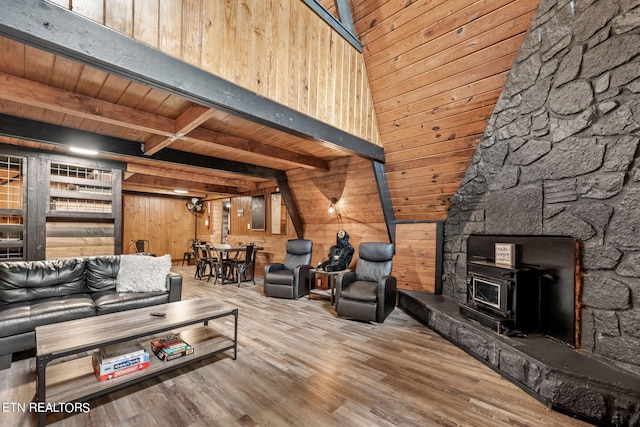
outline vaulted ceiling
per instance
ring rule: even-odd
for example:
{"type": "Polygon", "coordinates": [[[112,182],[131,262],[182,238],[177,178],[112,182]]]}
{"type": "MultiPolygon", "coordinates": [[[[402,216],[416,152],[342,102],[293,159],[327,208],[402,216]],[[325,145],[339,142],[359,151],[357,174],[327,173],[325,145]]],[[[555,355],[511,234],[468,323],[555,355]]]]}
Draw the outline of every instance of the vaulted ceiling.
{"type": "MultiPolygon", "coordinates": [[[[445,219],[451,197],[457,189],[497,100],[525,33],[538,5],[538,0],[424,0],[393,2],[350,0],[356,32],[360,39],[380,137],[386,160],[385,167],[396,218],[402,220],[445,219]]],[[[282,171],[303,168],[328,171],[331,161],[355,154],[346,147],[290,132],[219,109],[203,106],[178,93],[172,93],[0,36],[0,114],[22,119],[27,123],[41,123],[108,136],[129,143],[133,151],[140,150],[142,155],[128,157],[115,154],[110,157],[129,164],[123,190],[169,194],[175,188],[189,190],[193,196],[241,194],[274,184],[272,178],[251,173],[251,166],[282,171]],[[168,150],[249,165],[244,174],[215,168],[194,167],[154,159],[153,155],[168,150]]],[[[2,143],[58,150],[66,149],[42,141],[0,137],[2,143]]],[[[333,11],[333,0],[326,0],[326,7],[333,11]]]]}

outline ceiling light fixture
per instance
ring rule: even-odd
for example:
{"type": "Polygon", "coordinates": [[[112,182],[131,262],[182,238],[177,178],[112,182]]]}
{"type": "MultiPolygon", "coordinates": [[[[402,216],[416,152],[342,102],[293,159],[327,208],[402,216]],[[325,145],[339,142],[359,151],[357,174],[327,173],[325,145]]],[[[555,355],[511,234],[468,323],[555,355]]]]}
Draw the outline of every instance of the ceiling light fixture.
{"type": "Polygon", "coordinates": [[[172,190],[176,193],[183,194],[188,194],[188,191],[187,190],[177,189],[172,190]]]}
{"type": "Polygon", "coordinates": [[[77,147],[70,147],[70,151],[74,152],[75,153],[89,155],[97,155],[98,153],[98,151],[94,150],[77,147]]]}

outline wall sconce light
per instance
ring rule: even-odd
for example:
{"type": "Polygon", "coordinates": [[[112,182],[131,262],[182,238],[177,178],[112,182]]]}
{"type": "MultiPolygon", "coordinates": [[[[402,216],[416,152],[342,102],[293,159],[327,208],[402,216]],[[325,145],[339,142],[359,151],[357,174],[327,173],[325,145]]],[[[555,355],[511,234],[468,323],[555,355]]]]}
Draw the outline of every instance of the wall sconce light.
{"type": "Polygon", "coordinates": [[[337,199],[335,198],[331,198],[330,201],[330,205],[328,209],[328,213],[332,216],[335,212],[336,214],[336,207],[337,199]]]}
{"type": "Polygon", "coordinates": [[[335,213],[335,215],[338,221],[338,225],[340,230],[342,229],[342,220],[337,204],[338,200],[335,197],[330,199],[330,205],[328,209],[329,216],[330,214],[332,217],[335,213]]]}

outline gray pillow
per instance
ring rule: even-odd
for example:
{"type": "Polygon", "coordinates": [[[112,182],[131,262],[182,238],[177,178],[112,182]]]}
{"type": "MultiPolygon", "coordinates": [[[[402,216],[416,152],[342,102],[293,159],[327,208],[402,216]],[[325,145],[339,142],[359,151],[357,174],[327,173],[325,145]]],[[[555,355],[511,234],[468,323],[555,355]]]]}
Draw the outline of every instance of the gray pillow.
{"type": "Polygon", "coordinates": [[[120,261],[120,265],[116,280],[116,292],[167,292],[166,277],[170,273],[171,265],[171,255],[167,254],[161,257],[157,257],[138,255],[122,255],[120,261]]]}

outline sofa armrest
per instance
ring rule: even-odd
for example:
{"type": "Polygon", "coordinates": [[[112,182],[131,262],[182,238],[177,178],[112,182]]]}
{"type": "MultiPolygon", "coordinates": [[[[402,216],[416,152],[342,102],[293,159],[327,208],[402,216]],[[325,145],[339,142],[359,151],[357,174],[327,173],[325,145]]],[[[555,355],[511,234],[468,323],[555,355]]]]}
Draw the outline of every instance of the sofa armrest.
{"type": "Polygon", "coordinates": [[[182,276],[176,273],[170,272],[167,276],[167,286],[169,290],[169,302],[175,302],[181,300],[182,286],[182,276]]]}

